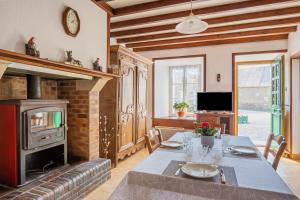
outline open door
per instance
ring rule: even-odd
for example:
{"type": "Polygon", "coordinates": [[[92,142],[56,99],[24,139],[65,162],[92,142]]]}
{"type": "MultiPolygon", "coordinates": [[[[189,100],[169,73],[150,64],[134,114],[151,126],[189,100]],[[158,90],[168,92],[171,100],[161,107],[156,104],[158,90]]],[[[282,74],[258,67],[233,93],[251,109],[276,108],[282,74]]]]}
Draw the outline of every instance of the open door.
{"type": "Polygon", "coordinates": [[[271,99],[272,97],[271,118],[271,130],[273,134],[278,135],[282,135],[283,133],[283,119],[284,99],[284,77],[283,73],[284,67],[284,56],[278,56],[272,63],[272,82],[271,86],[272,90],[271,99]]]}

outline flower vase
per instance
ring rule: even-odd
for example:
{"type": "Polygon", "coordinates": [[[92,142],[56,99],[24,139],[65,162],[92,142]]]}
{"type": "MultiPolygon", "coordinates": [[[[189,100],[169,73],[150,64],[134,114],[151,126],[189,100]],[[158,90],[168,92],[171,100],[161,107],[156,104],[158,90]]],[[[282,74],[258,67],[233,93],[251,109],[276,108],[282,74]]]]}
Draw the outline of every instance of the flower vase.
{"type": "Polygon", "coordinates": [[[204,146],[209,146],[209,148],[212,148],[214,146],[214,142],[215,138],[214,136],[201,136],[201,144],[204,146]]]}

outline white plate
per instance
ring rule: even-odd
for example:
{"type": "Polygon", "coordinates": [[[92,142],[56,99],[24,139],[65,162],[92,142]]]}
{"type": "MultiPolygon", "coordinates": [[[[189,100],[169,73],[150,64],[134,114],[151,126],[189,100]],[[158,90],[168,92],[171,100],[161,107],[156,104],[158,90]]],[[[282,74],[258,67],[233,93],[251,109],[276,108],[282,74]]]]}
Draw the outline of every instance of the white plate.
{"type": "Polygon", "coordinates": [[[235,153],[248,155],[252,155],[256,154],[256,149],[252,147],[240,146],[232,146],[231,149],[231,151],[235,153]]]}
{"type": "Polygon", "coordinates": [[[160,143],[162,144],[160,145],[167,147],[173,148],[177,148],[183,146],[183,142],[177,141],[164,141],[160,143]]]}
{"type": "Polygon", "coordinates": [[[219,174],[219,170],[218,170],[217,166],[213,165],[196,163],[187,163],[181,167],[182,172],[192,177],[199,178],[210,178],[215,176],[219,174]]]}

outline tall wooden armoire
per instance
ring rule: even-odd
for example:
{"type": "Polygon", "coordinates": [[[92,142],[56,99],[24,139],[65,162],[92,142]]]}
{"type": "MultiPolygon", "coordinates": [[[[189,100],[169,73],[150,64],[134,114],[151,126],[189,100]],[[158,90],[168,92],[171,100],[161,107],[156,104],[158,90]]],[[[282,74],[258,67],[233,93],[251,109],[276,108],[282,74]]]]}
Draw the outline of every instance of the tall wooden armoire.
{"type": "MultiPolygon", "coordinates": [[[[113,68],[113,73],[120,75],[120,79],[114,79],[109,81],[100,92],[100,117],[103,117],[100,120],[100,152],[104,154],[104,144],[103,139],[105,139],[104,129],[103,116],[107,116],[107,132],[112,132],[111,136],[106,136],[110,141],[108,156],[116,167],[118,161],[119,161],[141,149],[145,146],[144,136],[146,132],[147,102],[147,86],[148,68],[152,66],[152,61],[121,46],[117,45],[111,47],[111,56],[110,61],[113,68]]],[[[100,155],[102,158],[105,154],[100,155]]]]}

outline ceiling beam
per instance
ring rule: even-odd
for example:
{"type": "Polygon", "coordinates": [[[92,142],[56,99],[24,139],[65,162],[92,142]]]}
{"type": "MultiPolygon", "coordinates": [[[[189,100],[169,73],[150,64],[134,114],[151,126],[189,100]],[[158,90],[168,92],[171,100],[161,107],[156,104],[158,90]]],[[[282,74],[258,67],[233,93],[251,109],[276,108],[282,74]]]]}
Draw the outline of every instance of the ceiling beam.
{"type": "Polygon", "coordinates": [[[165,50],[170,49],[187,48],[204,46],[215,45],[229,44],[240,43],[260,42],[262,41],[281,40],[286,39],[288,38],[288,34],[278,34],[280,35],[264,36],[259,36],[243,38],[228,39],[222,40],[211,41],[197,42],[189,43],[177,44],[169,45],[157,46],[149,47],[133,48],[133,51],[138,52],[144,51],[148,51],[165,50]]]}
{"type": "MultiPolygon", "coordinates": [[[[217,27],[209,28],[205,31],[201,33],[215,33],[220,32],[233,31],[242,29],[253,28],[268,26],[275,26],[292,25],[299,24],[300,22],[300,17],[295,17],[291,18],[281,19],[267,21],[255,22],[240,24],[230,25],[217,27]]],[[[116,39],[118,43],[130,43],[143,41],[160,39],[174,37],[178,37],[187,36],[177,32],[173,32],[169,33],[165,33],[141,36],[133,37],[116,39]]]]}
{"type": "Polygon", "coordinates": [[[212,40],[217,40],[228,39],[246,37],[252,36],[273,35],[284,34],[297,31],[297,26],[290,26],[292,27],[287,27],[273,28],[269,29],[255,30],[240,32],[230,33],[220,34],[201,36],[191,37],[174,39],[162,40],[146,42],[136,43],[126,44],[126,47],[131,48],[145,47],[154,46],[183,43],[194,42],[198,42],[212,40]]]}
{"type": "MultiPolygon", "coordinates": [[[[293,7],[280,9],[272,10],[261,12],[246,13],[242,14],[228,16],[215,18],[206,19],[203,21],[205,21],[210,25],[212,25],[222,23],[226,23],[239,21],[253,19],[268,17],[296,14],[300,14],[300,6],[296,6],[298,7],[293,7]]],[[[135,29],[120,31],[111,32],[111,37],[115,37],[126,36],[130,35],[147,33],[161,31],[171,30],[175,30],[175,28],[177,24],[168,24],[166,25],[162,25],[143,28],[139,28],[135,29]]]]}
{"type": "MultiPolygon", "coordinates": [[[[259,6],[268,5],[276,3],[282,3],[290,1],[294,1],[292,0],[251,0],[247,1],[234,3],[215,6],[197,9],[194,9],[193,12],[196,15],[200,15],[226,11],[236,10],[238,9],[254,7],[259,6]]],[[[190,13],[189,9],[188,11],[182,11],[178,12],[159,15],[141,18],[123,21],[111,23],[111,29],[126,27],[142,24],[150,23],[157,21],[167,20],[175,18],[179,18],[188,16],[190,13]]]]}
{"type": "Polygon", "coordinates": [[[188,3],[186,2],[191,2],[191,0],[158,0],[156,1],[150,2],[133,5],[115,9],[114,11],[115,15],[113,16],[121,16],[126,15],[143,12],[151,10],[157,9],[168,6],[172,6],[177,4],[188,3]]]}
{"type": "Polygon", "coordinates": [[[114,15],[114,11],[112,7],[104,1],[91,0],[93,1],[93,2],[106,12],[112,17],[114,15]]]}

